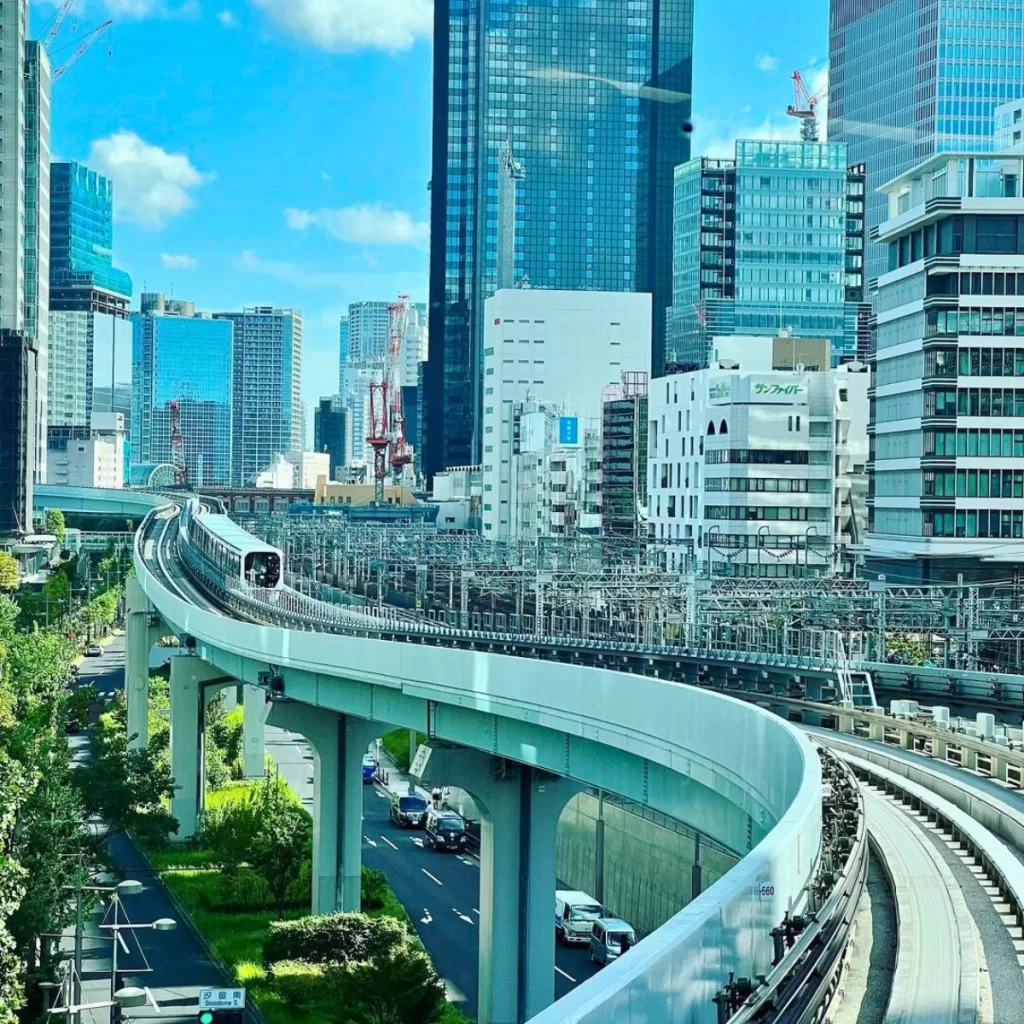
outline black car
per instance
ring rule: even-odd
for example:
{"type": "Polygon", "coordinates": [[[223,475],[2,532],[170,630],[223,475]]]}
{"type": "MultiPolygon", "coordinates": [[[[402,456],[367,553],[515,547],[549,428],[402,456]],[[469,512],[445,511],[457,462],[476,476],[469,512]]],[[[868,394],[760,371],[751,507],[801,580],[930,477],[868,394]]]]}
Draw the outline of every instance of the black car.
{"type": "Polygon", "coordinates": [[[423,797],[416,795],[402,795],[394,794],[392,798],[389,813],[389,817],[392,824],[399,828],[424,828],[426,823],[428,810],[427,802],[423,797]]]}
{"type": "Polygon", "coordinates": [[[464,820],[458,815],[452,812],[434,811],[429,814],[426,825],[426,840],[431,849],[436,852],[448,851],[455,852],[465,851],[468,841],[468,836],[464,820]]]}

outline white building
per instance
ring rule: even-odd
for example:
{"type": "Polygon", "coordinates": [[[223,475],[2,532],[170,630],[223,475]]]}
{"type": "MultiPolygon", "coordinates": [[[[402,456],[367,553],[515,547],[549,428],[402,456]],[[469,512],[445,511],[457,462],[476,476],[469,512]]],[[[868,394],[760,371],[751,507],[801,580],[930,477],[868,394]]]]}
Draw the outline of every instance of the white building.
{"type": "MultiPolygon", "coordinates": [[[[938,154],[884,186],[890,215],[877,229],[878,240],[888,246],[888,271],[878,278],[875,371],[871,426],[873,441],[871,516],[867,553],[868,567],[900,581],[955,582],[960,573],[968,583],[1008,579],[1024,559],[1024,379],[1024,203],[1024,155],[1018,142],[1015,152],[938,154]]],[[[1024,121],[1013,113],[1021,104],[1008,104],[1010,142],[1024,121]]]]}
{"type": "Polygon", "coordinates": [[[113,488],[120,489],[124,487],[124,446],[123,433],[119,436],[94,433],[89,439],[70,439],[63,450],[49,452],[49,483],[53,485],[92,488],[113,488]]]}
{"type": "Polygon", "coordinates": [[[530,400],[512,406],[513,441],[509,481],[508,531],[497,534],[499,538],[532,541],[542,537],[565,537],[599,533],[601,522],[601,496],[600,421],[581,422],[577,417],[564,415],[564,410],[549,403],[530,400]]]}
{"type": "Polygon", "coordinates": [[[281,490],[292,490],[295,486],[295,466],[282,455],[275,456],[270,466],[256,475],[254,483],[257,489],[281,490]]]}
{"type": "Polygon", "coordinates": [[[649,371],[651,355],[651,299],[649,294],[521,289],[498,290],[485,302],[483,368],[483,535],[496,540],[516,536],[517,528],[512,506],[517,485],[512,466],[517,444],[514,434],[516,406],[526,402],[544,402],[551,408],[570,411],[578,426],[601,421],[603,388],[620,382],[623,370],[649,371]]]}
{"type": "Polygon", "coordinates": [[[287,453],[283,458],[293,466],[293,486],[302,489],[316,489],[318,477],[322,476],[330,480],[330,455],[326,452],[317,452],[298,451],[287,453]]]}
{"type": "MultiPolygon", "coordinates": [[[[652,380],[649,397],[648,529],[661,563],[673,568],[687,567],[717,575],[778,577],[828,574],[840,566],[844,549],[863,540],[866,517],[867,424],[869,376],[866,365],[852,362],[837,369],[808,370],[801,362],[792,367],[790,339],[736,337],[714,339],[719,359],[711,368],[652,380]]],[[[802,350],[822,346],[816,365],[829,367],[828,343],[801,341],[802,350]]]]}

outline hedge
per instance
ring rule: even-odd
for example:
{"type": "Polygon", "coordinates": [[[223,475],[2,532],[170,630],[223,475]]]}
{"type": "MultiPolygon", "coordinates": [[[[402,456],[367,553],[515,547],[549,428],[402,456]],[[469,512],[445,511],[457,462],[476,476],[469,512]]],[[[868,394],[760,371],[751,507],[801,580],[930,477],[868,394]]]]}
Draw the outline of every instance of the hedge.
{"type": "Polygon", "coordinates": [[[364,914],[337,913],[329,915],[305,917],[294,921],[276,922],[271,925],[263,950],[264,963],[276,974],[276,963],[284,961],[301,961],[311,964],[321,964],[373,960],[411,941],[410,932],[402,922],[387,917],[371,918],[364,914]]]}

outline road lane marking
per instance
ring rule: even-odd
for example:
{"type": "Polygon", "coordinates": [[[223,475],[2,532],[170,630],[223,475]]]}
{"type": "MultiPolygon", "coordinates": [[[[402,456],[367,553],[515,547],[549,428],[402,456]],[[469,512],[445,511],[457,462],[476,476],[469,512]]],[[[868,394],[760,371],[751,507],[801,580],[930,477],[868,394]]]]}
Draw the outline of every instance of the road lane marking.
{"type": "Polygon", "coordinates": [[[383,841],[394,850],[398,852],[398,846],[386,837],[382,835],[380,837],[382,841],[383,841]]]}
{"type": "Polygon", "coordinates": [[[368,836],[364,835],[364,841],[372,847],[376,848],[377,844],[374,840],[370,839],[368,836]]]}
{"type": "Polygon", "coordinates": [[[424,908],[424,916],[421,920],[421,923],[426,924],[432,923],[433,919],[431,914],[428,908],[424,908]]]}
{"type": "Polygon", "coordinates": [[[476,908],[472,908],[473,912],[479,916],[480,915],[480,911],[476,908]]]}
{"type": "Polygon", "coordinates": [[[421,870],[424,874],[438,885],[443,887],[443,883],[439,879],[424,868],[421,868],[421,870]]]}
{"type": "Polygon", "coordinates": [[[569,982],[573,984],[577,984],[576,979],[571,976],[559,967],[555,965],[555,971],[559,974],[566,978],[569,982]]]}
{"type": "Polygon", "coordinates": [[[423,839],[415,837],[410,837],[410,841],[422,849],[425,848],[423,839]]]}
{"type": "Polygon", "coordinates": [[[474,924],[472,917],[464,914],[457,908],[452,908],[453,913],[463,921],[470,924],[474,924]]]}

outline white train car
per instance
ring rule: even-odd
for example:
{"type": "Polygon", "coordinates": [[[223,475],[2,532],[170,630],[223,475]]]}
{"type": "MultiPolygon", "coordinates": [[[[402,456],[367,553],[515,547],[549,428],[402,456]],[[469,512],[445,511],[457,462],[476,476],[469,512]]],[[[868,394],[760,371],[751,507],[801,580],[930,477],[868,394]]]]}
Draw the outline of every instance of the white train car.
{"type": "Polygon", "coordinates": [[[249,586],[266,589],[280,590],[283,586],[283,553],[244,530],[227,516],[214,514],[197,514],[197,509],[190,508],[187,515],[187,529],[191,544],[209,560],[230,576],[249,586]]]}

